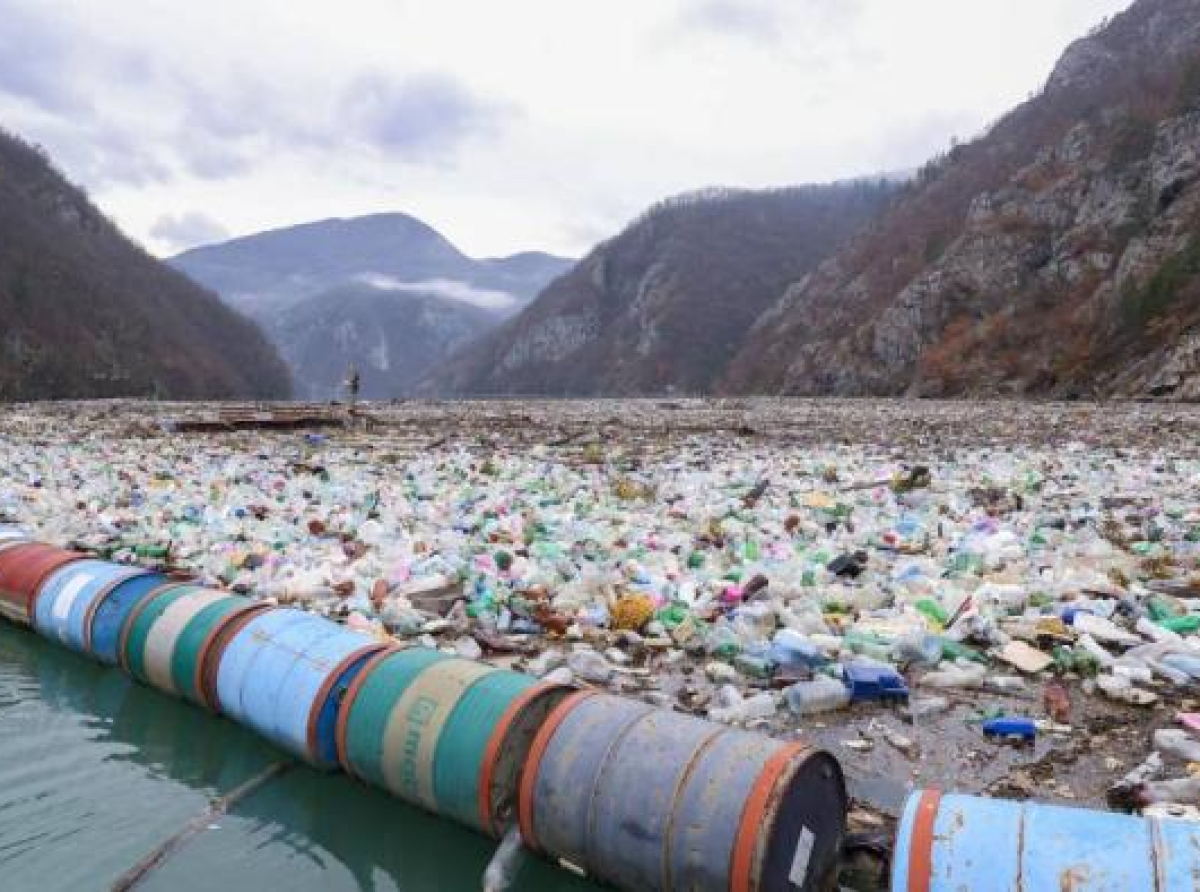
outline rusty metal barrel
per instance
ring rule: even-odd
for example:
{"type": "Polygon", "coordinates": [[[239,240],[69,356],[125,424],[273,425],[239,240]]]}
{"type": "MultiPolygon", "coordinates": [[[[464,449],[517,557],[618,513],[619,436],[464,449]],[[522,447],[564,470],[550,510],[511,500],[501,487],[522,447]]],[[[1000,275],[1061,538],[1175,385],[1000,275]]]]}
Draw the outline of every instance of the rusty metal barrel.
{"type": "Polygon", "coordinates": [[[834,872],[844,833],[847,801],[842,771],[834,758],[822,751],[659,709],[640,702],[590,691],[571,695],[552,712],[535,739],[524,774],[519,801],[520,831],[528,847],[567,861],[622,889],[768,892],[824,889],[834,872]]]}
{"type": "Polygon", "coordinates": [[[135,567],[90,559],[70,562],[49,576],[40,588],[33,614],[33,625],[40,634],[79,653],[90,656],[88,628],[92,608],[96,600],[103,597],[120,583],[146,572],[135,567]]]}
{"type": "Polygon", "coordinates": [[[373,656],[386,646],[363,634],[349,630],[325,618],[291,609],[275,609],[259,614],[240,626],[209,658],[216,661],[215,705],[226,715],[250,727],[280,747],[323,769],[337,766],[336,730],[339,706],[348,688],[373,656]]]}
{"type": "Polygon", "coordinates": [[[926,790],[911,794],[904,807],[897,834],[893,860],[891,888],[895,892],[955,892],[962,889],[983,892],[1016,889],[1069,889],[1075,892],[1109,892],[1113,890],[1153,890],[1157,892],[1193,892],[1200,887],[1200,824],[1173,819],[1143,818],[1111,812],[991,799],[926,790]]]}
{"type": "Polygon", "coordinates": [[[69,563],[85,559],[86,555],[39,543],[22,543],[0,550],[0,616],[23,625],[32,625],[34,606],[41,585],[54,572],[69,563]]]}
{"type": "Polygon", "coordinates": [[[570,691],[564,686],[541,683],[531,676],[453,657],[428,649],[391,650],[376,657],[347,693],[338,722],[338,752],[345,771],[384,788],[410,802],[494,836],[501,836],[513,821],[521,771],[537,731],[548,714],[570,691]]]}

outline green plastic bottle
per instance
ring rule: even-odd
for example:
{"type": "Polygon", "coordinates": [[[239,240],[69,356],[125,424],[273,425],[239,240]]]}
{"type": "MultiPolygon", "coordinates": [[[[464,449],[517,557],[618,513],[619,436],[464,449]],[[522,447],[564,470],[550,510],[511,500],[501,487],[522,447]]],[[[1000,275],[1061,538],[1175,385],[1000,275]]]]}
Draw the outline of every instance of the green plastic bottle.
{"type": "Polygon", "coordinates": [[[925,598],[916,602],[915,606],[918,611],[928,619],[934,622],[938,625],[944,627],[949,618],[948,614],[942,606],[936,601],[930,598],[925,598]]]}
{"type": "Polygon", "coordinates": [[[1196,633],[1200,628],[1200,614],[1190,614],[1188,615],[1171,617],[1158,621],[1158,624],[1164,628],[1181,635],[1190,635],[1196,633]]]}

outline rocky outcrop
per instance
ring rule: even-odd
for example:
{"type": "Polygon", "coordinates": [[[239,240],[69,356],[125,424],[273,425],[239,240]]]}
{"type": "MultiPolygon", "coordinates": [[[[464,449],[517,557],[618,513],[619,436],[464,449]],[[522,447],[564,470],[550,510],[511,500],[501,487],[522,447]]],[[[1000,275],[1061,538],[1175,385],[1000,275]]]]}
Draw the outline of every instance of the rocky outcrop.
{"type": "Polygon", "coordinates": [[[83,192],[58,173],[42,151],[0,131],[0,401],[101,397],[156,397],[182,399],[279,398],[289,395],[290,383],[286,368],[259,329],[251,321],[223,305],[217,297],[161,263],[124,237],[83,192]]]}
{"type": "Polygon", "coordinates": [[[897,186],[887,182],[862,182],[766,192],[713,191],[680,197],[657,205],[617,236],[599,246],[509,323],[455,355],[423,384],[425,391],[473,394],[629,395],[650,393],[710,391],[751,326],[790,282],[812,269],[889,200],[897,186]]]}
{"type": "Polygon", "coordinates": [[[1194,339],[1200,329],[1200,1],[1144,0],[1066,52],[1043,93],[999,122],[987,135],[934,161],[872,227],[811,275],[797,280],[758,322],[721,383],[726,391],[779,391],[796,394],[941,394],[996,393],[1183,397],[1194,392],[1194,339]]]}

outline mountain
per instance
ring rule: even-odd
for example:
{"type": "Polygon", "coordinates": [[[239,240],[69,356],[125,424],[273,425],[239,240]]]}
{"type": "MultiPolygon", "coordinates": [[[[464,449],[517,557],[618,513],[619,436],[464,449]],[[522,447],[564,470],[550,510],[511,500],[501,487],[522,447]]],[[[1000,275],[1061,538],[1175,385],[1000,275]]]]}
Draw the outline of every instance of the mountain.
{"type": "Polygon", "coordinates": [[[301,395],[321,398],[334,396],[351,365],[362,371],[365,398],[400,396],[442,353],[491,328],[526,305],[551,280],[568,268],[572,260],[532,251],[504,258],[472,259],[432,228],[408,214],[393,213],[315,222],[257,234],[185,252],[169,261],[192,278],[219,293],[228,303],[260,321],[289,364],[301,395]],[[338,333],[335,341],[322,344],[322,330],[338,333]]]}
{"type": "Polygon", "coordinates": [[[364,285],[346,285],[307,298],[283,312],[272,329],[289,365],[296,371],[298,391],[304,396],[323,397],[337,393],[352,366],[360,371],[362,396],[373,399],[399,396],[446,355],[495,326],[500,318],[495,311],[439,296],[401,291],[387,291],[364,285]]]}
{"type": "Polygon", "coordinates": [[[1002,393],[1065,396],[1101,395],[1200,398],[1200,0],[1141,0],[1067,49],[1041,93],[996,122],[982,137],[932,161],[878,219],[809,276],[795,278],[777,303],[757,321],[718,386],[725,392],[948,395],[1002,393]]]}
{"type": "Polygon", "coordinates": [[[880,209],[896,191],[895,184],[882,180],[764,191],[713,190],[682,196],[656,205],[550,285],[532,304],[503,326],[449,359],[423,382],[425,392],[578,395],[626,395],[674,390],[709,392],[753,324],[790,283],[811,270],[880,209]]]}
{"type": "Polygon", "coordinates": [[[0,400],[20,400],[132,396],[154,396],[177,399],[262,398],[287,396],[291,384],[279,356],[252,322],[227,308],[220,300],[133,244],[74,186],[59,174],[41,151],[0,130],[0,400]]]}

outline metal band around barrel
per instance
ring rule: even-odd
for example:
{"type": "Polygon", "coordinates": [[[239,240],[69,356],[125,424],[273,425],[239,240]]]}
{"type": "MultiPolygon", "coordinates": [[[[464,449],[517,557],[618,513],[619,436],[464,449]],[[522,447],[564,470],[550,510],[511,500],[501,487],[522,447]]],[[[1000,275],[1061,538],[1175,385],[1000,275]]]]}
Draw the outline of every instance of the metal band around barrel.
{"type": "Polygon", "coordinates": [[[779,780],[796,757],[814,750],[809,744],[796,743],[782,747],[768,759],[753,786],[745,804],[735,839],[731,864],[730,886],[731,892],[757,892],[754,874],[757,850],[762,837],[763,823],[779,780]]]}
{"type": "Polygon", "coordinates": [[[909,839],[908,892],[929,892],[932,878],[933,834],[942,796],[940,790],[926,790],[921,795],[914,817],[909,839]]]}
{"type": "Polygon", "coordinates": [[[383,744],[383,772],[387,787],[404,797],[436,810],[433,776],[435,754],[442,730],[454,706],[469,687],[483,677],[499,670],[493,667],[465,660],[445,660],[424,670],[404,692],[394,706],[385,729],[383,744]]]}
{"type": "Polygon", "coordinates": [[[221,710],[215,682],[215,671],[219,666],[219,659],[214,660],[214,655],[219,656],[234,634],[256,617],[275,608],[270,604],[249,602],[246,606],[220,619],[210,631],[204,642],[200,646],[194,668],[193,688],[202,706],[219,715],[221,710]]]}
{"type": "Polygon", "coordinates": [[[348,742],[348,727],[354,705],[363,686],[377,667],[385,660],[404,649],[396,645],[385,645],[384,649],[369,659],[348,688],[338,711],[336,731],[336,747],[339,761],[344,771],[351,777],[361,777],[354,769],[349,753],[348,742]]]}
{"type": "Polygon", "coordinates": [[[92,627],[96,613],[101,605],[117,588],[125,583],[148,575],[152,575],[150,571],[140,571],[135,568],[131,568],[134,572],[127,576],[117,578],[100,590],[88,605],[83,618],[82,635],[83,649],[89,654],[93,654],[93,634],[92,627]]]}
{"type": "Polygon", "coordinates": [[[534,802],[537,777],[546,751],[560,725],[582,701],[598,694],[596,690],[586,690],[569,695],[552,711],[535,737],[522,775],[518,807],[518,822],[522,839],[527,847],[534,851],[541,851],[536,838],[534,802]]]}
{"type": "Polygon", "coordinates": [[[527,705],[540,696],[561,687],[551,683],[542,682],[529,688],[516,697],[507,707],[497,723],[486,745],[480,770],[479,785],[479,815],[481,827],[493,835],[498,835],[498,829],[495,825],[492,789],[496,766],[503,745],[511,726],[527,705]]]}
{"type": "MultiPolygon", "coordinates": [[[[320,715],[333,688],[342,676],[352,665],[365,657],[387,651],[389,647],[381,642],[376,642],[358,648],[338,663],[329,673],[318,690],[309,713],[306,731],[306,743],[309,755],[314,761],[318,761],[318,736],[320,715]]],[[[341,710],[339,706],[338,723],[340,727],[341,710]]],[[[335,751],[340,751],[340,747],[335,744],[335,751]]],[[[367,663],[359,673],[365,671],[367,663]]]]}

